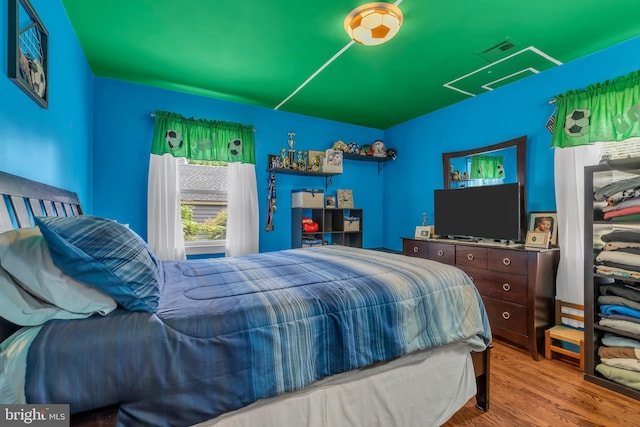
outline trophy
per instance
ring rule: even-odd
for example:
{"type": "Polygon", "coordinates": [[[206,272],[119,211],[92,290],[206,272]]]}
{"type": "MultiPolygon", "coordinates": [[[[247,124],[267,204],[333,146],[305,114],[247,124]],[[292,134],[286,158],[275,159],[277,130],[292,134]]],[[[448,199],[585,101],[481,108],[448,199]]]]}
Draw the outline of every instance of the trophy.
{"type": "Polygon", "coordinates": [[[288,169],[289,169],[290,165],[289,162],[289,158],[286,152],[286,150],[283,146],[280,151],[282,167],[288,169]]]}
{"type": "Polygon", "coordinates": [[[298,151],[297,152],[297,160],[298,170],[305,171],[307,170],[306,153],[304,153],[300,150],[298,151]]]}
{"type": "Polygon", "coordinates": [[[294,151],[295,139],[294,141],[295,133],[293,132],[289,132],[288,135],[289,139],[288,140],[288,144],[289,148],[288,153],[288,159],[289,167],[294,167],[292,166],[296,163],[295,160],[295,149],[294,151]]]}

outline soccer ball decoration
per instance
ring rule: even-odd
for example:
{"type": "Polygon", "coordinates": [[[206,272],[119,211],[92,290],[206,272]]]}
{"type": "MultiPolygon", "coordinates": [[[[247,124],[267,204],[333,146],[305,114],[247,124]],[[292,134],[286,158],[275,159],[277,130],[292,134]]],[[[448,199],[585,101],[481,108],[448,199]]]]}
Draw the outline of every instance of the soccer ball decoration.
{"type": "Polygon", "coordinates": [[[358,154],[360,149],[359,145],[355,142],[350,142],[348,145],[348,151],[346,152],[353,154],[358,154]]]}
{"type": "Polygon", "coordinates": [[[345,18],[344,25],[345,30],[351,39],[358,43],[369,46],[378,45],[388,41],[396,35],[403,21],[403,15],[399,8],[392,4],[381,2],[373,2],[361,6],[355,9],[345,18]]]}
{"type": "Polygon", "coordinates": [[[228,150],[230,155],[234,157],[241,155],[242,151],[242,143],[241,139],[232,139],[228,144],[228,150]]]}
{"type": "Polygon", "coordinates": [[[44,71],[42,64],[37,58],[29,62],[29,67],[31,75],[31,83],[34,90],[40,97],[44,97],[46,88],[46,81],[44,71]]]}
{"type": "Polygon", "coordinates": [[[168,146],[172,151],[176,151],[180,150],[183,146],[184,142],[181,133],[175,130],[168,130],[165,134],[165,140],[168,146]]]}
{"type": "Polygon", "coordinates": [[[564,127],[565,133],[569,136],[581,136],[586,134],[589,132],[590,122],[590,110],[586,109],[576,109],[570,114],[566,117],[564,127]]]}

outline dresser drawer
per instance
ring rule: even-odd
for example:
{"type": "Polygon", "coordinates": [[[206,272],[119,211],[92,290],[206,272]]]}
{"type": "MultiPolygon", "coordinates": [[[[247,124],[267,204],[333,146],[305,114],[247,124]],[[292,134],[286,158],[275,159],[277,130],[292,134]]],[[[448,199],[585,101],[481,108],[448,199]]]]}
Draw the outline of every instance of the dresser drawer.
{"type": "Polygon", "coordinates": [[[503,272],[522,275],[527,275],[528,253],[523,251],[498,249],[489,248],[488,251],[488,267],[490,270],[503,272]]]}
{"type": "Polygon", "coordinates": [[[490,325],[511,331],[524,336],[527,336],[527,307],[489,297],[483,296],[483,300],[489,319],[490,325]]]}
{"type": "Polygon", "coordinates": [[[454,245],[429,242],[428,257],[429,259],[452,265],[455,264],[456,246],[454,245]]]}
{"type": "Polygon", "coordinates": [[[527,300],[528,284],[526,276],[503,273],[465,267],[461,268],[471,277],[480,294],[486,296],[501,300],[523,305],[527,305],[527,300]]]}
{"type": "Polygon", "coordinates": [[[407,239],[403,239],[403,254],[409,256],[425,258],[428,258],[428,251],[429,243],[425,241],[420,241],[407,239]]]}
{"type": "Polygon", "coordinates": [[[469,267],[481,269],[487,269],[488,263],[488,257],[487,248],[472,246],[456,245],[456,266],[469,267]]]}

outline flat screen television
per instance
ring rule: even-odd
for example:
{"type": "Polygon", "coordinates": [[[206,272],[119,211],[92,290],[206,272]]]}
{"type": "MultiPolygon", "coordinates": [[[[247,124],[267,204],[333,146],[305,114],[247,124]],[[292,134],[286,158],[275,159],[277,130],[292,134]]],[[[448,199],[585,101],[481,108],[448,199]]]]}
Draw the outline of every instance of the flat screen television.
{"type": "Polygon", "coordinates": [[[444,237],[474,239],[490,239],[502,241],[521,241],[522,225],[522,217],[520,195],[520,187],[518,183],[436,190],[434,192],[434,218],[435,234],[444,237]]]}

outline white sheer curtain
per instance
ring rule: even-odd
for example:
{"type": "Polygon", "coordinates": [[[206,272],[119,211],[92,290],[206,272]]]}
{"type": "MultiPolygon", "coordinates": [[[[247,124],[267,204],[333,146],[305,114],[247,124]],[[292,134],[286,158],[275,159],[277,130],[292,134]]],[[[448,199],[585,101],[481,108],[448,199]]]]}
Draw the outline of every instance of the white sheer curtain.
{"type": "Polygon", "coordinates": [[[554,154],[555,193],[558,225],[558,238],[560,250],[560,259],[556,281],[556,297],[561,300],[584,305],[584,213],[585,206],[584,195],[584,166],[598,164],[601,156],[601,143],[592,145],[584,145],[567,148],[556,148],[554,154]]]}
{"type": "Polygon", "coordinates": [[[148,244],[158,259],[169,260],[179,260],[186,259],[186,255],[180,210],[180,197],[178,167],[175,157],[170,154],[159,155],[151,154],[150,161],[148,183],[148,244]]]}
{"type": "Polygon", "coordinates": [[[227,195],[228,193],[226,252],[226,256],[235,256],[255,253],[259,252],[259,214],[257,190],[257,182],[254,164],[236,162],[228,164],[227,195]]]}

